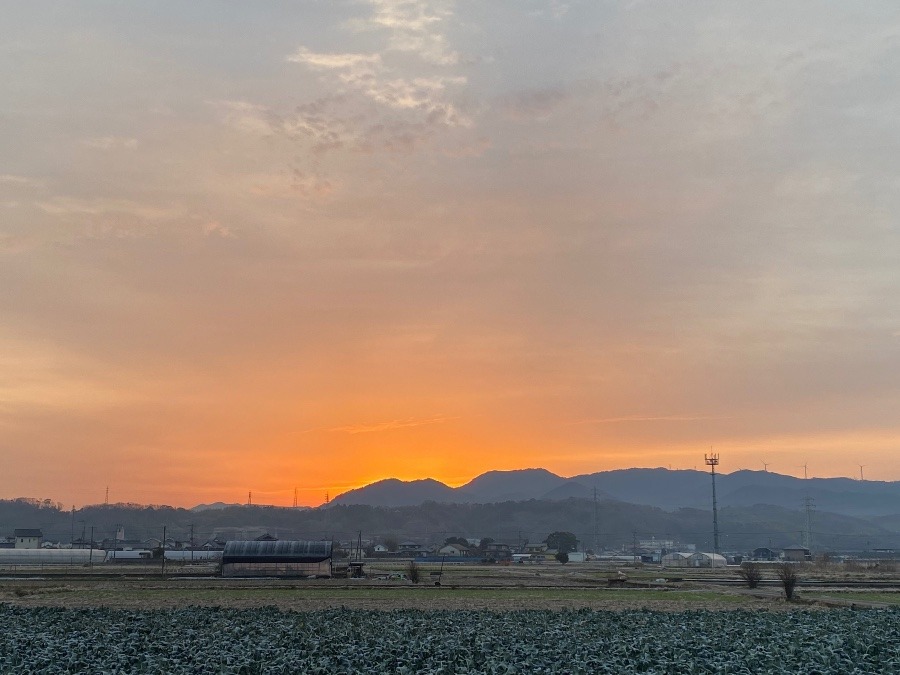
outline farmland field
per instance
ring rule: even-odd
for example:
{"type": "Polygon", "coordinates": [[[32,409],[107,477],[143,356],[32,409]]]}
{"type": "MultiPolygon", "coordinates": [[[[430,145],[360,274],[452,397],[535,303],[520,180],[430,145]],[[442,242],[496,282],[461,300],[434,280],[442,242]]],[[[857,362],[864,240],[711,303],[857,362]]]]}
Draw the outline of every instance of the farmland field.
{"type": "Polygon", "coordinates": [[[339,609],[309,612],[285,612],[269,606],[250,610],[199,607],[164,610],[120,610],[100,608],[20,607],[0,604],[0,672],[35,673],[329,673],[626,673],[900,673],[900,612],[887,610],[810,612],[722,611],[657,612],[645,610],[613,612],[585,610],[553,612],[530,610],[508,612],[395,610],[387,612],[339,609]]]}

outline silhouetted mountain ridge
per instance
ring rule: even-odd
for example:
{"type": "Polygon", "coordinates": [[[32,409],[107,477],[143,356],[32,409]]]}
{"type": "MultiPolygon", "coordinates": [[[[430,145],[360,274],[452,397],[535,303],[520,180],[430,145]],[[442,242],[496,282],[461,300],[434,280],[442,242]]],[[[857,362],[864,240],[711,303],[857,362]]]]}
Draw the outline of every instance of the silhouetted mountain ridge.
{"type": "MultiPolygon", "coordinates": [[[[510,501],[591,498],[596,488],[598,499],[614,499],[633,504],[652,506],[670,511],[681,508],[709,509],[711,505],[711,479],[708,473],[695,470],[671,470],[663,468],[632,468],[586,474],[565,478],[540,467],[519,470],[490,471],[475,478],[459,488],[453,488],[433,479],[406,482],[393,479],[382,481],[340,495],[332,501],[339,504],[363,504],[379,506],[409,506],[431,501],[445,503],[492,503],[510,501]]],[[[731,473],[716,474],[717,500],[721,507],[740,507],[767,504],[793,510],[802,509],[808,496],[814,509],[856,517],[890,516],[900,513],[900,482],[863,481],[846,478],[815,478],[805,479],[764,471],[741,470],[731,473]]]]}

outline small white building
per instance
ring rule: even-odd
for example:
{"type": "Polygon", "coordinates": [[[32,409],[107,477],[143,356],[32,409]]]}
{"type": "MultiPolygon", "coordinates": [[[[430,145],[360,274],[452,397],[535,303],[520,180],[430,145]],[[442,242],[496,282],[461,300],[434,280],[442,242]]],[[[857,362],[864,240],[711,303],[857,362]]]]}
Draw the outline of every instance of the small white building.
{"type": "Polygon", "coordinates": [[[20,549],[36,549],[41,547],[42,537],[42,531],[39,529],[14,529],[15,548],[20,549]]]}
{"type": "Polygon", "coordinates": [[[719,568],[724,567],[728,564],[726,558],[720,554],[704,552],[698,552],[691,555],[689,559],[689,566],[699,568],[719,568]]]}

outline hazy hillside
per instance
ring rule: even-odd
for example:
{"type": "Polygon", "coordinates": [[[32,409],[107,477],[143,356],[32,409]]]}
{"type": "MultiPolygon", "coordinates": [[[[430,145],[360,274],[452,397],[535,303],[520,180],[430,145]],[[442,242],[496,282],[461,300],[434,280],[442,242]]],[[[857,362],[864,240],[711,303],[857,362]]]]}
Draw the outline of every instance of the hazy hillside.
{"type": "MultiPolygon", "coordinates": [[[[94,527],[95,540],[113,536],[117,525],[123,525],[129,538],[161,537],[164,525],[168,536],[184,542],[189,539],[192,526],[198,545],[217,532],[225,539],[247,539],[268,532],[280,538],[355,540],[360,533],[365,539],[412,539],[424,544],[441,542],[449,536],[488,537],[513,544],[523,540],[542,541],[552,530],[574,531],[587,549],[596,543],[603,548],[629,547],[634,539],[675,539],[708,550],[712,545],[712,520],[710,510],[689,508],[670,510],[612,500],[568,499],[553,501],[526,500],[483,504],[443,504],[430,501],[418,506],[386,507],[335,504],[317,509],[296,509],[260,506],[235,506],[199,512],[165,507],[126,505],[92,506],[72,513],[55,507],[15,501],[0,501],[0,534],[11,534],[16,527],[40,527],[48,540],[67,542],[94,527]]],[[[736,552],[761,546],[781,547],[799,542],[805,521],[803,511],[759,504],[753,507],[723,507],[719,513],[722,549],[736,552]]],[[[885,547],[900,548],[900,523],[897,518],[864,519],[816,511],[812,522],[814,550],[857,550],[885,547]]]]}

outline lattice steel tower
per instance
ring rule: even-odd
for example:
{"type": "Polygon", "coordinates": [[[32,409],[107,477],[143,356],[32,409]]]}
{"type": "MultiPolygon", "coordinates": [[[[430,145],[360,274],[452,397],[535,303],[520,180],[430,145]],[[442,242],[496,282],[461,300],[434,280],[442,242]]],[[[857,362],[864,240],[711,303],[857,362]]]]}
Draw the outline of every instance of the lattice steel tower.
{"type": "Polygon", "coordinates": [[[715,467],[719,464],[719,455],[711,453],[705,456],[705,462],[710,468],[712,484],[712,501],[713,521],[714,553],[720,554],[719,541],[719,533],[717,512],[716,483],[715,481],[716,475],[715,467]]]}

